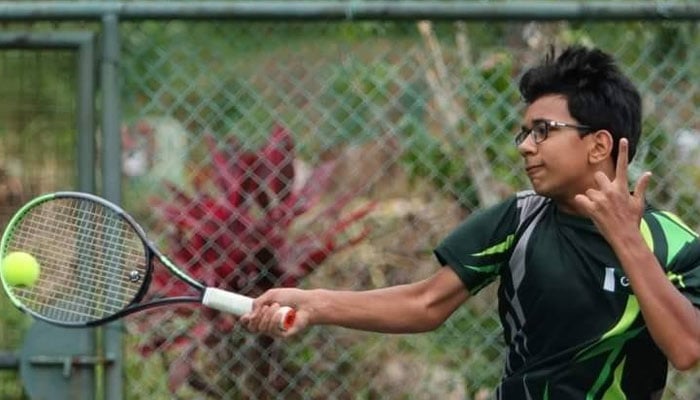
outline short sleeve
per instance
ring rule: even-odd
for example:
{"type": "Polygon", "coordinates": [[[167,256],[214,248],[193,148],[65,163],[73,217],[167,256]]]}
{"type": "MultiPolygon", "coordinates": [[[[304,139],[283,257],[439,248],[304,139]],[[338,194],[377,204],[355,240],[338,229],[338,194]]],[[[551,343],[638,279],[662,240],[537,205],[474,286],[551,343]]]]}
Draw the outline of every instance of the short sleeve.
{"type": "Polygon", "coordinates": [[[676,215],[670,212],[653,210],[649,215],[654,218],[645,217],[651,233],[660,230],[663,234],[652,234],[654,251],[665,270],[667,277],[676,288],[697,307],[700,307],[700,243],[697,233],[690,228],[676,215]]]}
{"type": "Polygon", "coordinates": [[[686,243],[675,256],[666,270],[667,276],[677,289],[697,307],[700,307],[700,242],[697,237],[686,243]]]}
{"type": "Polygon", "coordinates": [[[512,197],[490,208],[478,211],[467,218],[438,245],[434,252],[441,265],[451,267],[458,275],[472,295],[487,285],[498,277],[502,268],[508,261],[515,238],[515,234],[518,224],[518,211],[516,198],[512,197]]]}

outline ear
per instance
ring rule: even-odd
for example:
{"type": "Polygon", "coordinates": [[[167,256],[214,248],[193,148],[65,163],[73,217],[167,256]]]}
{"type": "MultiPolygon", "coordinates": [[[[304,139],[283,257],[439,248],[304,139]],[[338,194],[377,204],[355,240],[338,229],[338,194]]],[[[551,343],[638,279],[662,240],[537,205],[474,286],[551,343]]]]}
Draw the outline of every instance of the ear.
{"type": "Polygon", "coordinates": [[[588,159],[591,164],[598,164],[607,160],[610,159],[614,144],[614,140],[611,133],[606,130],[599,130],[590,134],[590,145],[588,159]]]}

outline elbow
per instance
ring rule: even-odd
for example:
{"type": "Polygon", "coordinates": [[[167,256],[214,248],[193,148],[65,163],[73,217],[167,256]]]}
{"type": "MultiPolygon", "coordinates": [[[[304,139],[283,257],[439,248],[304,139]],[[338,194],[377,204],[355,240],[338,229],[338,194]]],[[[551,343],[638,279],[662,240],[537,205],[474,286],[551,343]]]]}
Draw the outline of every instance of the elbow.
{"type": "Polygon", "coordinates": [[[412,297],[414,301],[414,310],[421,315],[421,330],[426,331],[431,331],[440,327],[450,316],[468,297],[468,293],[459,277],[449,269],[444,269],[432,278],[424,281],[414,286],[415,290],[412,297]]]}
{"type": "Polygon", "coordinates": [[[433,331],[440,327],[446,320],[448,315],[436,304],[428,300],[424,297],[417,297],[411,312],[415,317],[411,319],[411,326],[406,330],[412,333],[421,333],[433,331]]]}
{"type": "Polygon", "coordinates": [[[424,318],[423,327],[425,332],[432,331],[437,329],[443,325],[452,313],[454,309],[450,307],[448,308],[444,307],[444,304],[437,304],[429,302],[423,305],[423,312],[424,318]]]}
{"type": "Polygon", "coordinates": [[[437,312],[433,312],[427,311],[427,320],[425,326],[425,331],[432,331],[437,329],[446,321],[447,317],[437,312]]]}
{"type": "Polygon", "coordinates": [[[697,341],[693,341],[690,345],[681,347],[673,356],[669,356],[669,361],[673,367],[675,369],[679,371],[685,371],[695,368],[700,360],[700,343],[697,341]]]}
{"type": "Polygon", "coordinates": [[[677,357],[676,359],[670,360],[673,368],[679,371],[687,371],[693,369],[697,365],[698,361],[698,357],[691,357],[685,356],[687,357],[677,357]]]}

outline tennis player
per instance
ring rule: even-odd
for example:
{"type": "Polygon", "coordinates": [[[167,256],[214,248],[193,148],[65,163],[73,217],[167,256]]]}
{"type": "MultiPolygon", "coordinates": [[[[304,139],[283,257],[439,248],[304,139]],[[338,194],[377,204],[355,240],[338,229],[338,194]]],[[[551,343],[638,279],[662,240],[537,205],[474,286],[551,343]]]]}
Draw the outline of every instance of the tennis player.
{"type": "Polygon", "coordinates": [[[534,190],[521,192],[490,208],[472,214],[435,249],[436,258],[445,266],[428,279],[410,284],[359,292],[326,290],[272,289],[255,300],[253,311],[240,320],[252,332],[283,336],[294,335],[312,325],[332,324],[360,330],[402,333],[430,331],[440,326],[463,302],[500,277],[499,312],[507,348],[504,373],[495,397],[502,399],[660,399],[665,386],[669,361],[678,371],[695,367],[700,357],[700,243],[696,233],[670,212],[657,210],[645,202],[644,194],[652,174],[644,172],[630,191],[628,180],[628,162],[634,157],[641,131],[641,101],[637,88],[623,75],[610,55],[598,49],[573,46],[556,55],[552,50],[540,64],[528,70],[520,79],[520,90],[526,104],[522,129],[513,137],[534,190]],[[281,305],[296,307],[298,319],[292,330],[281,332],[274,314],[281,305]]]}

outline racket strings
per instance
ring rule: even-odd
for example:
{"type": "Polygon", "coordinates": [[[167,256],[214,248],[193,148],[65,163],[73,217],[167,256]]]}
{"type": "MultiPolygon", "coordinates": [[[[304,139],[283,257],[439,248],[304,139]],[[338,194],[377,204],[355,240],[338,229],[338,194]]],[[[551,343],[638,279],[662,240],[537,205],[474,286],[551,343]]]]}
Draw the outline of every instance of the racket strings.
{"type": "Polygon", "coordinates": [[[47,318],[72,323],[83,323],[104,318],[118,312],[131,303],[139,291],[146,273],[146,253],[142,241],[132,226],[117,212],[99,203],[86,199],[75,198],[47,201],[29,210],[14,228],[8,248],[31,252],[42,266],[39,281],[31,287],[15,287],[13,292],[27,308],[47,318]]]}

